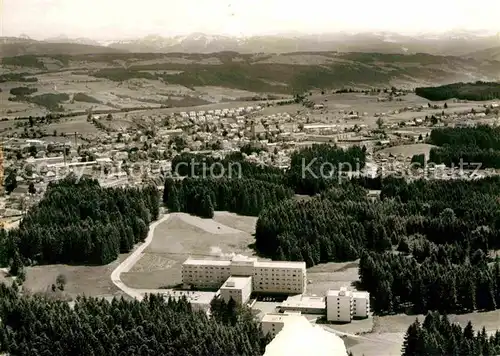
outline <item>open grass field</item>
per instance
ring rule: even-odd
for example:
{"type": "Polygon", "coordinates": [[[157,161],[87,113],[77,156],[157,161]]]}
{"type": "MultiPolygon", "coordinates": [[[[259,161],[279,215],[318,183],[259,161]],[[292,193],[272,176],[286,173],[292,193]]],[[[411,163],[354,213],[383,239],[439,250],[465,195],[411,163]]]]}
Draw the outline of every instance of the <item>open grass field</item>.
{"type": "Polygon", "coordinates": [[[101,266],[81,266],[59,265],[51,265],[28,267],[26,269],[26,280],[23,284],[23,287],[34,293],[38,292],[51,294],[51,285],[54,284],[58,275],[62,274],[66,276],[67,282],[64,292],[68,297],[76,297],[77,295],[98,296],[124,296],[123,292],[114,285],[110,278],[111,273],[116,266],[126,258],[127,254],[121,254],[119,259],[107,265],[101,266]]]}
{"type": "Polygon", "coordinates": [[[307,272],[307,277],[310,282],[307,286],[307,294],[310,295],[324,296],[327,290],[332,289],[339,289],[344,286],[353,289],[352,284],[359,279],[358,268],[358,262],[336,263],[333,262],[324,264],[317,265],[308,269],[307,272]]]}
{"type": "Polygon", "coordinates": [[[396,156],[401,155],[408,157],[412,157],[414,155],[420,154],[424,154],[428,160],[430,150],[436,146],[428,144],[412,144],[410,145],[404,145],[385,148],[376,152],[379,154],[381,153],[387,155],[391,154],[396,156]]]}
{"type": "MultiPolygon", "coordinates": [[[[423,314],[410,316],[406,315],[393,315],[395,316],[373,317],[374,327],[372,333],[364,334],[360,338],[348,337],[343,338],[346,346],[354,355],[377,356],[386,355],[393,356],[397,356],[401,355],[401,349],[405,334],[410,324],[417,318],[422,322],[424,318],[423,314]]],[[[475,331],[480,331],[484,326],[489,335],[499,328],[500,315],[500,311],[496,311],[481,313],[472,313],[460,315],[448,315],[451,322],[457,322],[464,328],[469,320],[473,323],[475,331]]]]}
{"type": "Polygon", "coordinates": [[[177,285],[181,283],[181,265],[188,257],[199,258],[228,258],[236,254],[253,255],[254,251],[248,247],[254,240],[251,233],[255,226],[255,218],[219,212],[214,220],[200,218],[181,213],[172,214],[169,220],[161,224],[156,228],[153,240],[139,261],[134,265],[130,271],[121,275],[122,281],[130,287],[144,289],[156,289],[161,287],[177,285]]]}
{"type": "Polygon", "coordinates": [[[72,134],[76,132],[80,134],[87,135],[98,135],[100,132],[92,123],[88,122],[85,116],[79,116],[75,117],[64,118],[59,122],[50,124],[44,127],[48,133],[51,133],[55,130],[59,134],[63,133],[66,134],[72,134]]]}

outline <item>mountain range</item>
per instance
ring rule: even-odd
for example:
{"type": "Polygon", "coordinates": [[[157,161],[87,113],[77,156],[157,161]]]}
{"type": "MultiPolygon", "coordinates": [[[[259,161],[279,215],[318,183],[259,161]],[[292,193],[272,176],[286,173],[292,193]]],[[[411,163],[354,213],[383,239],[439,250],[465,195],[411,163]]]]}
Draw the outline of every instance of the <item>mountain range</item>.
{"type": "Polygon", "coordinates": [[[439,35],[427,34],[411,36],[388,32],[372,33],[344,33],[308,35],[271,35],[265,36],[235,37],[194,33],[184,36],[165,37],[156,35],[152,35],[137,39],[116,41],[100,41],[84,38],[69,38],[63,35],[40,41],[31,39],[24,35],[20,37],[6,37],[0,38],[0,57],[28,54],[73,54],[120,52],[149,53],[209,53],[229,51],[243,53],[274,53],[331,51],[346,52],[371,52],[401,54],[426,53],[435,55],[458,56],[478,56],[482,59],[500,59],[500,39],[498,35],[487,35],[470,32],[459,32],[455,31],[439,35]]]}
{"type": "Polygon", "coordinates": [[[256,36],[240,38],[225,36],[217,36],[195,33],[186,36],[164,37],[153,35],[138,39],[112,42],[108,44],[109,48],[133,52],[176,52],[209,53],[225,51],[232,51],[242,53],[276,53],[299,52],[334,51],[345,52],[373,52],[407,54],[418,53],[426,53],[438,55],[463,55],[492,48],[500,45],[500,37],[490,35],[486,36],[465,32],[456,32],[437,35],[408,36],[394,33],[359,33],[355,34],[345,33],[309,35],[256,36]]]}

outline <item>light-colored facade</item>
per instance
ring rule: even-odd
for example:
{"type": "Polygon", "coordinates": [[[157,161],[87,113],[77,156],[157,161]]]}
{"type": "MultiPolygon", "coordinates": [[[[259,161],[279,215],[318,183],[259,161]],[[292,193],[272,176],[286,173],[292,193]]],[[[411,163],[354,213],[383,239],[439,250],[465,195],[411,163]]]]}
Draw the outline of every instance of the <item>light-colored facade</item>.
{"type": "Polygon", "coordinates": [[[324,314],[326,307],[326,302],[325,297],[311,297],[300,295],[296,296],[290,296],[283,302],[278,306],[278,309],[283,312],[299,312],[305,314],[324,314]]]}
{"type": "Polygon", "coordinates": [[[339,290],[329,290],[326,297],[327,321],[345,322],[351,322],[353,314],[353,303],[352,292],[343,287],[339,290]]]}
{"type": "Polygon", "coordinates": [[[355,292],[349,291],[344,286],[339,290],[328,290],[326,298],[327,321],[350,322],[354,317],[359,318],[365,318],[369,316],[370,310],[369,292],[355,292]]]}
{"type": "Polygon", "coordinates": [[[252,290],[252,277],[238,277],[231,276],[227,280],[222,286],[219,290],[220,296],[228,303],[231,298],[238,304],[245,304],[249,301],[252,290]]]}
{"type": "Polygon", "coordinates": [[[286,323],[292,323],[299,319],[304,317],[299,314],[293,313],[284,313],[286,314],[278,313],[268,313],[262,318],[261,323],[262,330],[264,335],[269,334],[273,338],[282,330],[286,323]]]}
{"type": "Polygon", "coordinates": [[[259,261],[254,264],[253,285],[254,291],[259,292],[275,293],[298,294],[303,294],[306,289],[307,280],[306,275],[306,267],[305,262],[297,262],[259,261]]]}
{"type": "Polygon", "coordinates": [[[202,311],[208,313],[210,309],[210,305],[212,300],[216,297],[216,292],[209,292],[187,291],[179,291],[171,290],[173,291],[168,291],[162,294],[166,299],[170,298],[174,300],[178,300],[182,298],[186,298],[186,300],[192,305],[193,310],[202,311]]]}
{"type": "Polygon", "coordinates": [[[353,316],[357,318],[366,318],[369,316],[370,310],[370,302],[369,293],[367,292],[353,292],[353,316]]]}
{"type": "Polygon", "coordinates": [[[195,260],[187,259],[182,266],[182,278],[183,284],[199,288],[219,288],[230,276],[230,267],[231,261],[209,260],[195,260]]]}
{"type": "Polygon", "coordinates": [[[230,276],[241,277],[252,277],[252,290],[255,292],[293,294],[302,294],[305,292],[307,283],[305,262],[260,261],[256,259],[242,256],[238,256],[230,260],[199,260],[189,259],[184,262],[182,268],[182,280],[185,285],[189,285],[198,288],[219,288],[230,276]]]}

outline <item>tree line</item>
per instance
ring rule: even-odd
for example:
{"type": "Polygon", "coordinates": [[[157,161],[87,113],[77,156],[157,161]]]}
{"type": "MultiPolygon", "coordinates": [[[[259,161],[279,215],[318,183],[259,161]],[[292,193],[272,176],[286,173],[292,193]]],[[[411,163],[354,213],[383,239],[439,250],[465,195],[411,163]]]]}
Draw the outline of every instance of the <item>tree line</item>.
{"type": "Polygon", "coordinates": [[[481,168],[500,168],[500,128],[483,125],[471,128],[441,128],[433,129],[429,138],[429,142],[440,147],[432,148],[430,152],[430,161],[437,164],[443,163],[448,166],[457,166],[461,164],[465,166],[476,164],[481,164],[481,168]]]}
{"type": "Polygon", "coordinates": [[[261,212],[256,227],[256,247],[260,253],[276,259],[305,261],[308,266],[331,261],[348,261],[360,258],[360,271],[361,287],[372,294],[374,310],[381,313],[404,311],[422,312],[428,310],[441,310],[447,312],[458,312],[468,310],[494,310],[499,302],[498,274],[494,268],[488,266],[488,252],[500,248],[500,218],[497,213],[499,208],[500,178],[487,178],[475,181],[432,181],[420,180],[409,183],[404,180],[389,177],[381,180],[356,180],[333,187],[306,201],[286,200],[268,207],[261,212]],[[381,200],[372,202],[367,199],[365,187],[378,184],[381,189],[381,200]],[[435,286],[439,284],[448,287],[445,292],[435,286]]]}
{"type": "Polygon", "coordinates": [[[184,212],[206,218],[212,218],[215,210],[232,212],[244,215],[257,216],[261,210],[267,206],[292,197],[293,192],[282,185],[270,183],[261,180],[249,178],[236,179],[224,178],[219,179],[209,178],[187,178],[182,180],[166,179],[163,200],[164,203],[170,211],[177,212],[184,212]]]}
{"type": "MultiPolygon", "coordinates": [[[[359,264],[360,284],[361,288],[370,292],[373,310],[378,313],[424,313],[430,310],[435,310],[445,313],[466,313],[476,311],[488,311],[497,309],[500,305],[500,267],[498,259],[490,268],[485,253],[480,250],[465,258],[459,258],[460,251],[454,251],[455,247],[445,246],[431,246],[429,251],[422,254],[428,256],[422,261],[409,254],[398,254],[387,252],[383,254],[379,254],[372,252],[365,253],[362,257],[359,264]]],[[[411,250],[416,251],[427,247],[418,247],[411,250]]]]}
{"type": "MultiPolygon", "coordinates": [[[[211,177],[244,178],[250,178],[276,184],[280,184],[291,189],[298,194],[313,195],[332,186],[336,185],[340,174],[361,169],[365,166],[366,158],[366,149],[356,146],[345,149],[340,148],[335,145],[323,144],[313,144],[313,145],[294,152],[291,157],[290,169],[286,170],[271,166],[250,162],[244,158],[242,152],[236,152],[229,154],[223,158],[215,158],[210,156],[199,154],[183,153],[173,158],[172,163],[172,174],[184,177],[196,177],[200,178],[211,177]]],[[[244,152],[252,152],[256,149],[245,145],[244,152]]]]}
{"type": "Polygon", "coordinates": [[[469,355],[488,356],[492,356],[500,354],[500,331],[496,331],[494,335],[488,336],[484,327],[476,333],[470,320],[463,329],[459,324],[451,323],[446,315],[441,315],[437,313],[428,313],[422,324],[418,319],[410,325],[406,333],[402,349],[402,356],[442,355],[453,356],[469,355]]]}
{"type": "Polygon", "coordinates": [[[474,83],[463,83],[463,82],[433,87],[420,87],[415,89],[415,94],[431,101],[440,101],[452,99],[454,98],[463,100],[480,101],[491,100],[500,98],[500,84],[495,82],[486,82],[478,81],[474,83]]]}
{"type": "Polygon", "coordinates": [[[149,186],[142,189],[130,188],[125,189],[101,188],[97,181],[83,178],[78,181],[73,177],[69,177],[57,183],[51,183],[43,199],[27,213],[17,229],[0,231],[0,265],[9,265],[14,273],[23,265],[60,263],[77,264],[106,264],[116,259],[118,254],[130,251],[134,244],[145,239],[151,221],[157,219],[159,212],[160,197],[156,187],[149,186]]]}
{"type": "Polygon", "coordinates": [[[12,355],[86,355],[132,355],[136,356],[163,355],[171,356],[186,355],[238,355],[253,356],[262,355],[269,338],[263,335],[260,327],[254,320],[249,310],[238,308],[232,303],[218,303],[211,318],[201,311],[193,311],[189,302],[184,299],[179,300],[165,299],[161,296],[153,295],[146,296],[141,302],[114,299],[110,302],[101,299],[78,297],[71,308],[67,302],[50,300],[39,296],[22,296],[14,289],[0,284],[0,315],[2,326],[0,330],[0,351],[12,355]]]}

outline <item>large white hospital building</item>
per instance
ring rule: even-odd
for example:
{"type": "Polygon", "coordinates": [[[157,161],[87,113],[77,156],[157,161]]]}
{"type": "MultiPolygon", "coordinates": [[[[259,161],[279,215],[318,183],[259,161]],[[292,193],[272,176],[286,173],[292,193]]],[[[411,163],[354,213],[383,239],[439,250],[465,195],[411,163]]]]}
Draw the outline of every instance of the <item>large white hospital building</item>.
{"type": "MultiPolygon", "coordinates": [[[[251,291],[255,292],[285,294],[303,294],[306,289],[307,280],[306,275],[306,262],[259,261],[255,258],[241,256],[237,256],[229,260],[201,260],[189,259],[184,262],[182,266],[182,280],[184,285],[188,285],[197,288],[221,288],[230,277],[251,277],[251,291]]],[[[243,280],[234,280],[229,289],[234,290],[233,284],[246,285],[243,280]]]]}

